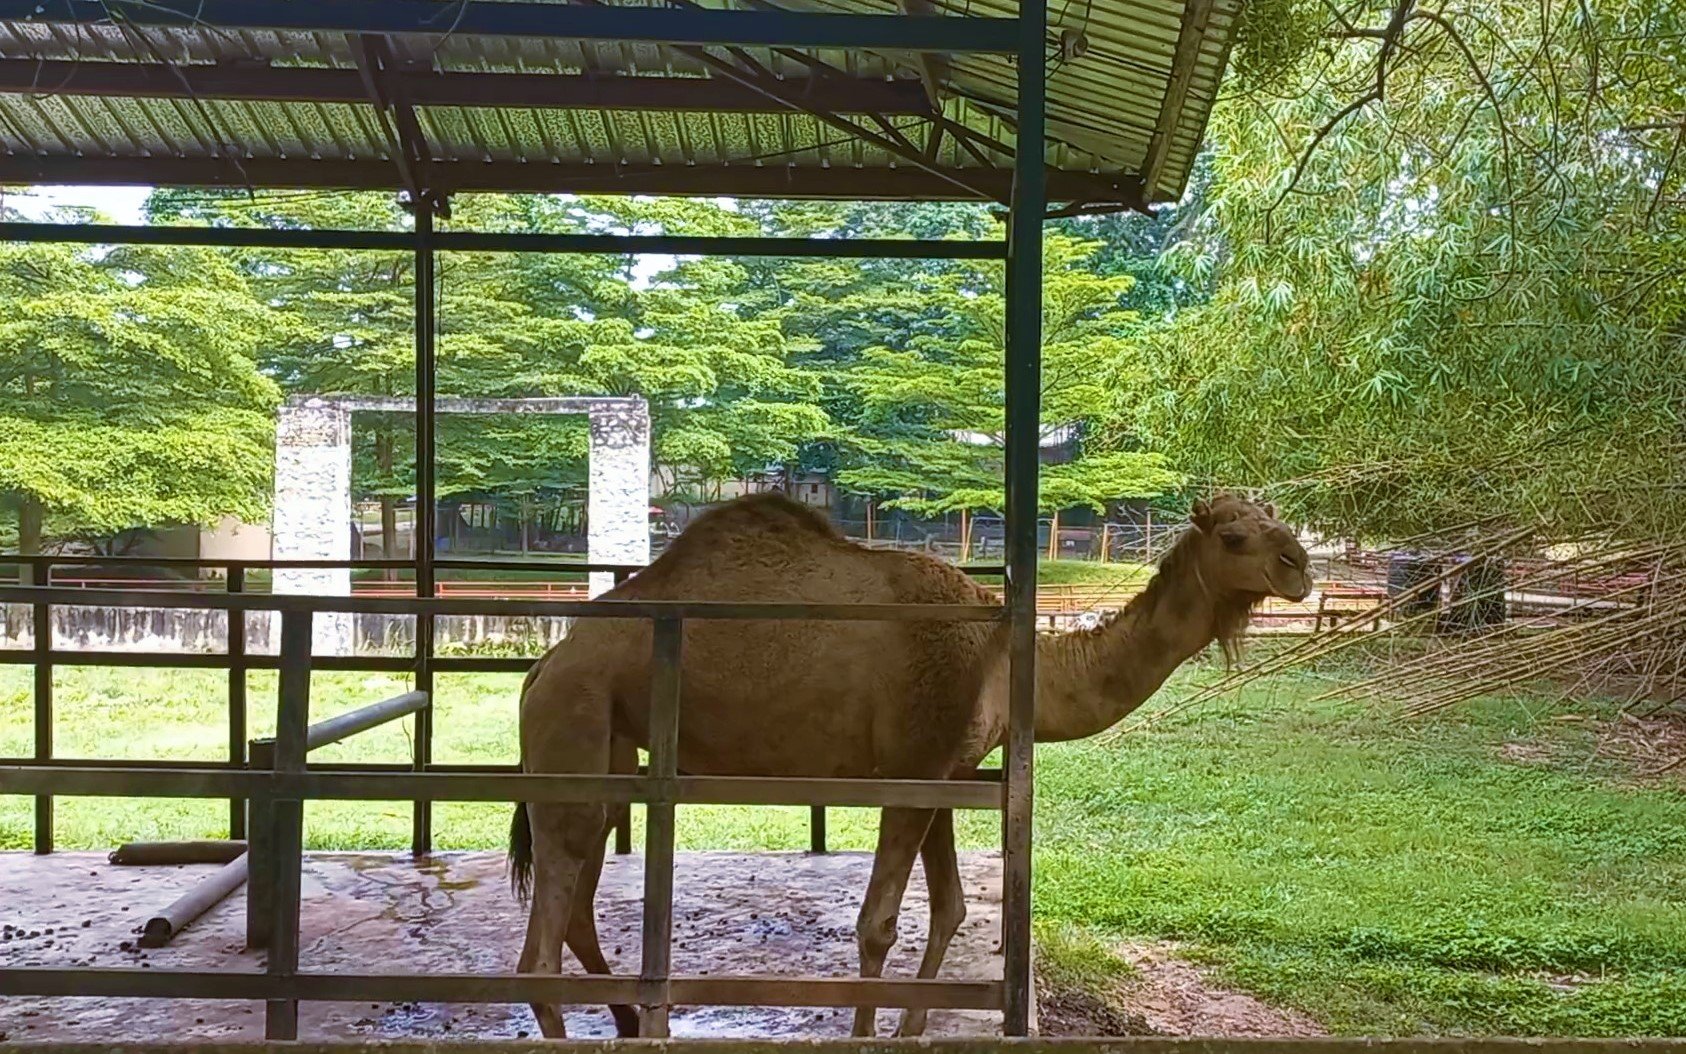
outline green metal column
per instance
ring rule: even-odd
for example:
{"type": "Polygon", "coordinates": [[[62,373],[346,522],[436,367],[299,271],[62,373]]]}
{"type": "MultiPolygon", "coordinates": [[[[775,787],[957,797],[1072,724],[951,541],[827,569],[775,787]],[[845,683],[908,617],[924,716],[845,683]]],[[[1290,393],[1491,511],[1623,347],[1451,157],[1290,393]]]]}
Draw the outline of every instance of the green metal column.
{"type": "Polygon", "coordinates": [[[1031,875],[1036,616],[1037,532],[1041,367],[1042,229],[1046,206],[1046,179],[1044,165],[1046,0],[1020,0],[1020,41],[1017,55],[1018,119],[1006,282],[1006,463],[1007,597],[1010,619],[1009,721],[1003,772],[1005,782],[1003,946],[1004,958],[1004,1033],[1009,1036],[1028,1035],[1031,1009],[1031,875]]]}
{"type": "MultiPolygon", "coordinates": [[[[48,603],[38,603],[33,606],[33,644],[35,656],[33,672],[33,706],[34,760],[45,761],[52,759],[54,747],[53,683],[52,647],[53,637],[51,618],[52,608],[48,603]]],[[[55,842],[54,801],[51,796],[39,795],[34,800],[34,852],[38,855],[52,854],[55,842]]],[[[52,564],[43,561],[21,566],[30,575],[30,585],[49,586],[51,582],[52,564]]]]}
{"type": "MultiPolygon", "coordinates": [[[[414,311],[416,415],[416,509],[412,532],[415,555],[415,586],[418,597],[431,598],[436,592],[434,553],[436,516],[435,439],[436,261],[433,237],[434,201],[426,195],[414,202],[415,244],[415,298],[414,311]]],[[[428,694],[429,705],[415,714],[412,767],[422,772],[431,762],[434,687],[432,666],[435,631],[433,615],[418,614],[415,629],[416,650],[415,689],[428,694]]],[[[420,801],[413,803],[412,853],[419,856],[432,851],[432,803],[420,801]]]]}
{"type": "MultiPolygon", "coordinates": [[[[272,868],[273,896],[266,968],[268,976],[293,980],[299,970],[302,861],[303,801],[296,798],[274,799],[271,805],[273,854],[267,864],[272,868]]],[[[305,772],[311,684],[313,615],[309,612],[288,610],[281,614],[280,662],[276,736],[274,742],[274,773],[299,774],[305,772]]],[[[298,1000],[282,998],[266,1001],[265,1040],[293,1041],[298,1038],[298,1000]]]]}

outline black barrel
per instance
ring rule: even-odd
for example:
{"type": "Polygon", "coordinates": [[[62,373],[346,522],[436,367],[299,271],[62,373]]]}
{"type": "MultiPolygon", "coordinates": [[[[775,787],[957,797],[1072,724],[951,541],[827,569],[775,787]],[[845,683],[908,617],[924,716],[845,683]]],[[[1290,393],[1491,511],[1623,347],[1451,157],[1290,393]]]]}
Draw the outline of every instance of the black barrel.
{"type": "MultiPolygon", "coordinates": [[[[1399,597],[1433,580],[1438,572],[1437,561],[1420,553],[1400,551],[1389,555],[1387,577],[1387,592],[1390,599],[1397,601],[1399,597]]],[[[1426,587],[1398,605],[1399,619],[1405,619],[1434,610],[1439,600],[1438,587],[1426,587]]]]}

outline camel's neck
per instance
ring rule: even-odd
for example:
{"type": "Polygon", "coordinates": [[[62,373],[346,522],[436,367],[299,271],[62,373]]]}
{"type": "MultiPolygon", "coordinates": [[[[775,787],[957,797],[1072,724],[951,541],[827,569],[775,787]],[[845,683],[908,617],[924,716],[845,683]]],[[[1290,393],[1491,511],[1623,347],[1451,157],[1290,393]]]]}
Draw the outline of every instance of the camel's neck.
{"type": "Polygon", "coordinates": [[[1073,740],[1090,736],[1109,728],[1146,701],[1178,666],[1204,649],[1214,638],[1217,618],[1213,601],[1195,575],[1182,576],[1164,570],[1114,620],[1099,629],[1040,637],[1037,655],[1037,705],[1035,739],[1040,742],[1073,740]]]}

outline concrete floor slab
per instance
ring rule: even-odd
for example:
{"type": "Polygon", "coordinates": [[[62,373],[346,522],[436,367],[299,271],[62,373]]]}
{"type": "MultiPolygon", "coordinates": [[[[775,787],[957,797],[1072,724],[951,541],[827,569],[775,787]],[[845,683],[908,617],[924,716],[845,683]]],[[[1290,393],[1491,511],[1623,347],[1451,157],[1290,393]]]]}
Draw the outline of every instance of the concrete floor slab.
{"type": "MultiPolygon", "coordinates": [[[[509,890],[502,853],[465,853],[424,858],[370,854],[309,854],[305,863],[301,964],[310,969],[355,972],[506,972],[515,968],[526,917],[509,890]]],[[[680,853],[676,863],[673,967],[676,973],[852,976],[856,969],[854,920],[870,871],[870,855],[680,853]]],[[[103,854],[61,853],[47,857],[0,853],[0,964],[261,971],[263,955],[244,951],[244,890],[209,911],[164,949],[141,950],[135,942],[140,925],[214,867],[127,868],[109,865],[103,854]]],[[[260,1040],[264,1016],[261,1004],[223,1001],[0,998],[0,1041],[260,1040]]],[[[525,1005],[317,1003],[301,1007],[301,1040],[515,1038],[537,1032],[525,1005]]],[[[996,853],[962,854],[961,869],[970,913],[948,954],[943,976],[952,979],[1000,979],[1000,858],[996,853]]],[[[675,1037],[827,1037],[848,1035],[850,1013],[839,1009],[769,1008],[676,1008],[671,1025],[675,1037]]],[[[642,880],[641,857],[610,857],[597,898],[602,945],[615,970],[627,974],[638,970],[642,880]]],[[[923,944],[928,909],[922,876],[915,868],[886,976],[913,976],[923,944]]],[[[932,1035],[999,1035],[998,1013],[934,1010],[929,1030],[932,1035]]],[[[570,1010],[571,1036],[612,1037],[612,1022],[603,1007],[570,1010]]],[[[893,1028],[895,1012],[880,1011],[881,1035],[893,1028]]]]}

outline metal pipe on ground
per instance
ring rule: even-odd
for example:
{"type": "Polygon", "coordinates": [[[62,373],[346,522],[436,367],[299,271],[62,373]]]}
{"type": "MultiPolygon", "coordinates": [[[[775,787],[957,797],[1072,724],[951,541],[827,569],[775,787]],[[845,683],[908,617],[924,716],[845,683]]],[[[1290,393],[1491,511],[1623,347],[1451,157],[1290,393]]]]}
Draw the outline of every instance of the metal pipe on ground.
{"type": "MultiPolygon", "coordinates": [[[[307,729],[305,746],[307,751],[338,742],[396,719],[418,712],[428,706],[429,692],[412,691],[317,722],[307,729]]],[[[250,749],[267,750],[274,744],[272,739],[251,740],[250,749]]],[[[253,762],[252,768],[267,767],[253,762]]]]}
{"type": "Polygon", "coordinates": [[[312,750],[337,742],[404,716],[418,712],[428,705],[429,693],[420,691],[411,691],[310,725],[306,735],[306,750],[312,750]]]}
{"type": "Polygon", "coordinates": [[[192,840],[159,842],[131,842],[123,845],[108,855],[109,863],[120,866],[160,866],[194,864],[228,864],[247,852],[248,846],[246,840],[192,840]]]}
{"type": "Polygon", "coordinates": [[[151,948],[162,947],[200,916],[227,897],[247,881],[249,870],[249,855],[243,852],[238,856],[146,922],[139,942],[142,947],[151,948]]]}

